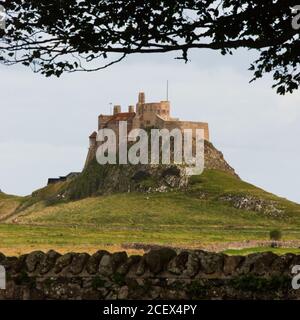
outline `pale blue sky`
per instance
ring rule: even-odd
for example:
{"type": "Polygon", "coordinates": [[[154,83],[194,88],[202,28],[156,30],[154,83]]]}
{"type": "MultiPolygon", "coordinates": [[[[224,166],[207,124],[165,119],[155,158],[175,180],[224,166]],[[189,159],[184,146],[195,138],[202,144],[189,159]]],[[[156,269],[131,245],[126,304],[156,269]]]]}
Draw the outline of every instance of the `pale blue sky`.
{"type": "Polygon", "coordinates": [[[0,188],[7,193],[25,195],[45,185],[48,177],[54,177],[82,169],[87,151],[89,134],[97,128],[97,116],[110,110],[109,103],[120,104],[125,110],[129,104],[136,103],[138,91],[145,91],[147,101],[157,101],[165,99],[166,80],[170,80],[170,96],[173,116],[188,120],[208,121],[210,125],[211,140],[224,154],[228,161],[242,178],[267,190],[300,203],[300,175],[299,171],[300,155],[299,147],[300,127],[300,92],[283,97],[279,96],[270,88],[272,83],[269,77],[252,84],[247,83],[251,78],[251,73],[247,69],[253,57],[249,52],[242,51],[232,57],[224,57],[212,51],[194,51],[188,64],[172,59],[172,55],[137,55],[106,70],[95,73],[68,74],[59,79],[55,78],[47,79],[23,67],[8,67],[0,66],[1,103],[0,150],[0,188]]]}

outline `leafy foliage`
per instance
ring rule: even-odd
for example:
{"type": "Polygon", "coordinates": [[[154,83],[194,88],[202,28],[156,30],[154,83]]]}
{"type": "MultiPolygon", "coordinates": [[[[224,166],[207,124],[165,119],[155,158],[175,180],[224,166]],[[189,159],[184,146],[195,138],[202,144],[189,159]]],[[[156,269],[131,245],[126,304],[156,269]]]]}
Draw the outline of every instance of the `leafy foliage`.
{"type": "Polygon", "coordinates": [[[206,48],[220,51],[223,55],[232,54],[234,49],[243,48],[257,50],[260,55],[250,68],[254,73],[253,80],[260,78],[266,73],[273,73],[274,87],[280,95],[297,89],[300,82],[299,64],[300,60],[299,51],[300,46],[299,31],[293,29],[291,23],[294,16],[290,8],[298,4],[296,0],[177,0],[150,0],[146,1],[134,0],[128,1],[116,0],[112,1],[102,0],[22,0],[8,1],[0,0],[7,10],[7,29],[0,31],[0,61],[7,65],[18,63],[29,66],[36,72],[40,72],[46,76],[59,76],[64,72],[100,70],[120,61],[130,54],[139,53],[162,53],[174,51],[180,52],[178,58],[187,62],[189,50],[195,48],[206,48]]]}

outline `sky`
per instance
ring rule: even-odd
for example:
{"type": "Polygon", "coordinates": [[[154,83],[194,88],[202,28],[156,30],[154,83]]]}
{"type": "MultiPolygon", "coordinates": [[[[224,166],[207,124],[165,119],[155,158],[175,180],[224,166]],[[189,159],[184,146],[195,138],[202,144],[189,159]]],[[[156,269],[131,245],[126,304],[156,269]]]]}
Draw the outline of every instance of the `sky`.
{"type": "Polygon", "coordinates": [[[241,178],[278,195],[300,203],[300,175],[299,171],[300,155],[300,92],[280,97],[271,87],[273,81],[269,76],[249,85],[252,74],[247,69],[255,57],[253,53],[246,51],[238,51],[233,56],[223,57],[218,52],[195,50],[190,53],[190,62],[186,64],[174,59],[174,54],[160,55],[133,55],[126,60],[105,70],[92,73],[78,73],[66,74],[59,78],[46,78],[22,66],[0,66],[0,84],[1,88],[0,117],[0,189],[8,194],[27,195],[46,185],[48,177],[56,177],[74,171],[82,171],[88,148],[88,137],[97,127],[97,118],[100,113],[110,113],[110,104],[120,104],[125,111],[129,105],[137,103],[138,91],[145,91],[148,103],[166,99],[166,83],[169,79],[169,97],[172,109],[172,116],[187,120],[209,122],[211,141],[224,154],[225,158],[235,169],[241,178]]]}

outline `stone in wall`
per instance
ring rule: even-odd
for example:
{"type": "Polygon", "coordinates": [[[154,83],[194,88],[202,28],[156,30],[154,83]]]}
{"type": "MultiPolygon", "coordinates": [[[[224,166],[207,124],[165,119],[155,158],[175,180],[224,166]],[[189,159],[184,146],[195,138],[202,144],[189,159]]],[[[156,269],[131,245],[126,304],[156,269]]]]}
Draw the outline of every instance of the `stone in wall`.
{"type": "Polygon", "coordinates": [[[92,255],[84,253],[69,253],[62,255],[52,250],[46,253],[38,251],[18,257],[10,257],[0,254],[0,264],[6,268],[7,278],[7,290],[0,290],[0,299],[57,299],[61,300],[70,299],[203,299],[300,299],[300,290],[292,290],[291,281],[292,276],[291,269],[296,264],[300,264],[300,256],[289,254],[278,256],[272,253],[259,253],[246,256],[230,256],[198,250],[192,251],[187,250],[178,251],[168,248],[159,248],[148,252],[143,256],[127,256],[126,252],[112,253],[105,251],[99,251],[92,255]]]}

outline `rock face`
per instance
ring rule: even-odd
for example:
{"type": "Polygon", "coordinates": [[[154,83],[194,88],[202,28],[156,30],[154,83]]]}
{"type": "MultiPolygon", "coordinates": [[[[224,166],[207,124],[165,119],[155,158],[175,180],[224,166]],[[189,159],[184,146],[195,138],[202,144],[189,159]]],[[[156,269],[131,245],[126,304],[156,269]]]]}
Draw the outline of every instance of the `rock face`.
{"type": "Polygon", "coordinates": [[[235,176],[238,177],[235,171],[227,162],[224,158],[223,153],[216,149],[211,142],[205,141],[205,168],[208,169],[214,169],[226,172],[235,176]]]}
{"type": "Polygon", "coordinates": [[[292,275],[291,270],[293,266],[300,264],[300,256],[289,254],[278,256],[272,253],[257,253],[245,257],[237,256],[230,256],[202,251],[175,251],[169,248],[160,248],[149,252],[142,256],[127,256],[126,252],[112,253],[105,251],[99,251],[91,256],[84,253],[68,253],[62,256],[54,251],[45,253],[38,251],[18,257],[7,257],[0,253],[0,264],[6,268],[6,290],[0,290],[0,299],[112,299],[300,299],[300,290],[293,290],[291,285],[292,275]]]}
{"type": "Polygon", "coordinates": [[[267,216],[275,218],[284,218],[284,209],[278,208],[278,204],[274,201],[270,200],[262,199],[249,195],[231,195],[229,194],[225,196],[222,196],[219,200],[226,202],[233,206],[234,208],[249,211],[253,211],[265,214],[267,216]]]}
{"type": "MultiPolygon", "coordinates": [[[[189,179],[186,172],[186,166],[170,164],[171,165],[144,165],[140,164],[136,165],[108,165],[100,166],[94,159],[85,169],[81,175],[77,179],[73,180],[64,192],[57,196],[65,199],[69,199],[73,200],[95,195],[119,192],[167,192],[171,190],[184,190],[188,187],[189,179]]],[[[223,171],[233,175],[237,176],[235,172],[224,159],[223,154],[219,151],[209,142],[205,141],[205,169],[215,169],[223,171]]]]}

